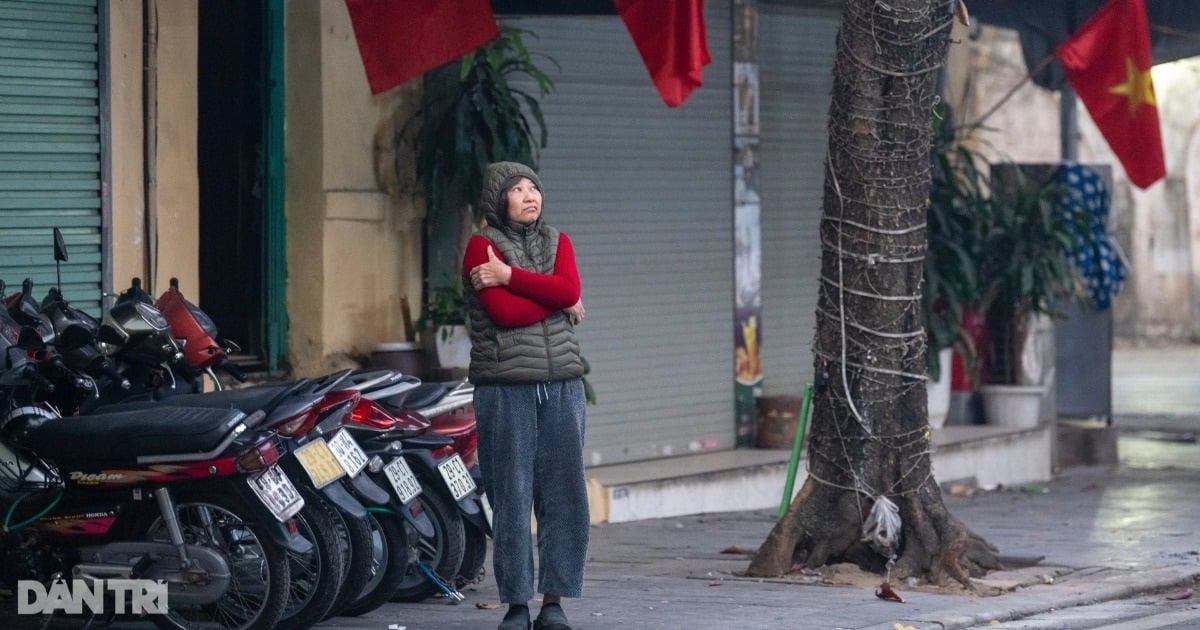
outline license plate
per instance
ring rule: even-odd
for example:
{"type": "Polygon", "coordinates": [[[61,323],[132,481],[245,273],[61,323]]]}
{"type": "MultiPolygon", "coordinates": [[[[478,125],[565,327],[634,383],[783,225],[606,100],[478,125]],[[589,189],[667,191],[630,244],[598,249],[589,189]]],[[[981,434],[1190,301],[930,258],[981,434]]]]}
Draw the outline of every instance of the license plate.
{"type": "Polygon", "coordinates": [[[438,465],[439,471],[446,482],[455,500],[460,500],[475,490],[476,486],[460,456],[456,453],[438,465]]]}
{"type": "Polygon", "coordinates": [[[422,492],[420,484],[403,457],[397,457],[384,467],[384,472],[402,503],[407,503],[422,492]]]}
{"type": "Polygon", "coordinates": [[[320,489],[345,475],[345,471],[327,442],[322,438],[318,438],[296,449],[294,454],[310,477],[315,487],[320,489]]]}
{"type": "Polygon", "coordinates": [[[356,477],[368,463],[368,458],[365,453],[348,431],[342,430],[329,440],[329,446],[343,468],[351,478],[356,477]]]}
{"type": "Polygon", "coordinates": [[[290,480],[279,466],[273,466],[262,473],[248,478],[248,483],[255,494],[280,522],[285,521],[295,515],[304,505],[304,500],[290,480]]]}

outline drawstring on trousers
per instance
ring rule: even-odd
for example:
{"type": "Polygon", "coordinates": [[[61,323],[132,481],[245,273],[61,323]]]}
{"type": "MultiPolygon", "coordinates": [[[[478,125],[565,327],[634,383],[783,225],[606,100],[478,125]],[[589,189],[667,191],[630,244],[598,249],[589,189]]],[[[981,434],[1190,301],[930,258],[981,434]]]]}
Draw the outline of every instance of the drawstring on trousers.
{"type": "Polygon", "coordinates": [[[538,383],[535,388],[536,392],[537,402],[539,405],[549,400],[548,383],[538,383]]]}

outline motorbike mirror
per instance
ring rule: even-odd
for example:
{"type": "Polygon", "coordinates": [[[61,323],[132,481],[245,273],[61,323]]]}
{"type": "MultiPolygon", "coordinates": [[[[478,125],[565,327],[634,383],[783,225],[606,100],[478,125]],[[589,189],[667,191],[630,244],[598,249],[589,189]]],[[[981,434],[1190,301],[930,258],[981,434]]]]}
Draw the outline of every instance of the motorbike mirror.
{"type": "Polygon", "coordinates": [[[54,244],[54,257],[56,261],[68,261],[68,255],[66,245],[62,233],[58,227],[53,228],[54,244]]]}

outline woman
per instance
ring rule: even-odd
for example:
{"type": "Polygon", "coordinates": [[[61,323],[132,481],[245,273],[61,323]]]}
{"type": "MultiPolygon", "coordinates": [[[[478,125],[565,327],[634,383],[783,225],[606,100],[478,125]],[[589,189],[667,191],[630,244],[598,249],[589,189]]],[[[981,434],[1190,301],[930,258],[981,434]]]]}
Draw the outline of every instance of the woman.
{"type": "Polygon", "coordinates": [[[493,511],[493,568],[502,601],[510,605],[499,630],[528,630],[530,617],[528,603],[534,592],[530,511],[537,517],[538,571],[537,591],[544,594],[541,608],[533,626],[537,630],[570,630],[560,598],[581,596],[589,530],[589,517],[583,462],[585,407],[583,364],[574,329],[585,317],[571,239],[542,221],[542,186],[531,168],[513,161],[490,164],[485,171],[480,204],[487,224],[469,241],[464,258],[472,346],[469,376],[473,384],[483,482],[493,511]]]}

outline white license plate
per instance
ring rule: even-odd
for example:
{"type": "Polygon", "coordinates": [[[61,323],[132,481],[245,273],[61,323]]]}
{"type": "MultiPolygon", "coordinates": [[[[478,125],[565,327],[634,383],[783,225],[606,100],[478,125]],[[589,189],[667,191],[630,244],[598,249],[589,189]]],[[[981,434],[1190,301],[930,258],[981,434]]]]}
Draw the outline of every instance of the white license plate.
{"type": "Polygon", "coordinates": [[[456,501],[461,499],[475,490],[476,486],[460,456],[456,453],[438,465],[439,471],[450,489],[453,496],[456,501]]]}
{"type": "Polygon", "coordinates": [[[255,494],[280,522],[285,521],[295,515],[304,505],[304,500],[283,470],[278,466],[272,466],[262,473],[248,478],[248,483],[255,494]]]}
{"type": "Polygon", "coordinates": [[[345,475],[345,470],[329,445],[323,438],[317,438],[295,449],[294,454],[312,480],[314,485],[318,489],[322,488],[345,475]]]}
{"type": "Polygon", "coordinates": [[[355,477],[368,464],[368,457],[348,431],[342,430],[329,440],[329,445],[334,455],[350,477],[355,477]]]}
{"type": "Polygon", "coordinates": [[[396,457],[384,467],[384,472],[402,503],[407,503],[422,492],[419,482],[403,457],[396,457]]]}

